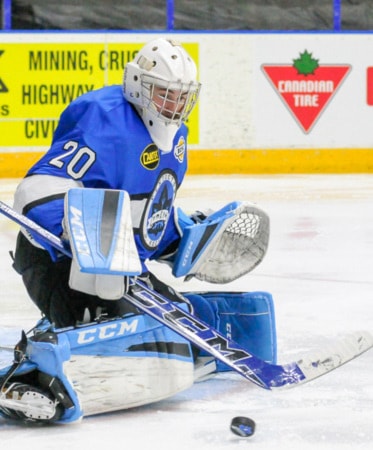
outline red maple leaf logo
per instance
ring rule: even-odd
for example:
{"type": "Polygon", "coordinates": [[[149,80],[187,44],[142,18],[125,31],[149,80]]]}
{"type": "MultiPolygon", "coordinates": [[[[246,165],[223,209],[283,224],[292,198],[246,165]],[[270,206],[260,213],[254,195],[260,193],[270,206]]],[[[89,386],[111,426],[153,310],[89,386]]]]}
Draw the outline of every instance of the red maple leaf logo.
{"type": "Polygon", "coordinates": [[[292,114],[305,133],[309,133],[312,127],[325,109],[327,105],[333,97],[350,70],[351,65],[319,65],[317,60],[313,59],[311,54],[306,51],[301,54],[299,59],[295,60],[293,65],[262,65],[262,69],[273,87],[292,114]]]}

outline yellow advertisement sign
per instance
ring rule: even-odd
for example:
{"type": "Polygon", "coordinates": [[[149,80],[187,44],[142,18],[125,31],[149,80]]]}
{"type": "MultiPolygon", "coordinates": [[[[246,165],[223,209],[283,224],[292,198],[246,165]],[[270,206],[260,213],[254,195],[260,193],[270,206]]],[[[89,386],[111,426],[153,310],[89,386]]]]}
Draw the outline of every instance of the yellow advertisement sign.
{"type": "MultiPolygon", "coordinates": [[[[4,43],[0,45],[0,147],[49,146],[62,111],[73,99],[87,92],[109,85],[122,83],[124,68],[127,62],[131,61],[143,44],[135,43],[4,43]]],[[[198,143],[198,104],[188,120],[189,134],[189,143],[194,144],[198,143]]],[[[183,45],[198,65],[198,44],[188,43],[183,45]]]]}

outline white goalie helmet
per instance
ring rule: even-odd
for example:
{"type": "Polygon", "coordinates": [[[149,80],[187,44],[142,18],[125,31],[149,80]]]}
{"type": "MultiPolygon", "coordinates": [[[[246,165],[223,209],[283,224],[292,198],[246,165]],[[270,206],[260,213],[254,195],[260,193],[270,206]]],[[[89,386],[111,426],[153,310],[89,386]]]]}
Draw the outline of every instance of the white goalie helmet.
{"type": "Polygon", "coordinates": [[[124,74],[123,89],[124,95],[127,100],[135,105],[142,119],[154,142],[163,152],[171,152],[174,138],[182,123],[186,121],[197,101],[200,89],[200,83],[196,81],[197,71],[195,63],[185,50],[179,43],[163,38],[158,38],[145,45],[137,54],[134,60],[127,63],[124,74]]]}

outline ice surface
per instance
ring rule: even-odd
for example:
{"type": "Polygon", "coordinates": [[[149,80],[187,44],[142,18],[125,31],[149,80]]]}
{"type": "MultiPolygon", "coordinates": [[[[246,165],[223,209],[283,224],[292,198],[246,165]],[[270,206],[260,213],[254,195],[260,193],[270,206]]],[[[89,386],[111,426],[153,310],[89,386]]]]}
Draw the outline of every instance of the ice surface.
{"type": "MultiPolygon", "coordinates": [[[[348,332],[359,329],[373,330],[373,175],[285,175],[281,176],[188,176],[179,194],[178,205],[188,211],[206,208],[218,208],[233,200],[250,200],[267,211],[271,218],[271,235],[269,249],[264,262],[250,274],[228,285],[220,286],[194,281],[172,280],[168,267],[153,264],[152,268],[165,280],[180,290],[264,290],[272,293],[275,304],[278,340],[278,358],[280,363],[289,362],[302,355],[303,351],[320,348],[348,332]]],[[[162,402],[130,410],[86,418],[79,424],[60,426],[21,426],[0,419],[0,446],[14,450],[32,448],[43,450],[120,448],[209,450],[253,448],[263,450],[315,449],[320,450],[367,450],[373,448],[373,351],[369,351],[341,368],[304,386],[276,392],[263,390],[233,373],[220,375],[162,402]],[[249,416],[257,422],[256,435],[245,440],[229,432],[230,419],[239,415],[249,416]]],[[[18,226],[0,215],[0,281],[1,285],[0,346],[13,346],[22,331],[31,328],[39,317],[39,312],[28,298],[19,276],[13,270],[8,252],[13,249],[18,226]]],[[[1,180],[0,199],[10,205],[18,180],[1,180]]],[[[2,351],[2,359],[11,358],[11,352],[2,351]]]]}

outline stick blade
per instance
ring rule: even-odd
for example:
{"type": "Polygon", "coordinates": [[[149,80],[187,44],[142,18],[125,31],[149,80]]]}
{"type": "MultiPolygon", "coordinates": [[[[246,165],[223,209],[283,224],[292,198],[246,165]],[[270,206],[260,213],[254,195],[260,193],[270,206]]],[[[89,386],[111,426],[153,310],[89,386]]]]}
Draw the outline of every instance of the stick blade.
{"type": "MultiPolygon", "coordinates": [[[[308,352],[296,363],[306,377],[299,381],[297,385],[306,383],[323,375],[330,372],[335,369],[356,358],[373,347],[373,336],[367,331],[357,331],[343,337],[342,339],[327,346],[322,350],[308,352]]],[[[295,386],[292,384],[287,384],[282,387],[290,387],[295,386]]]]}

